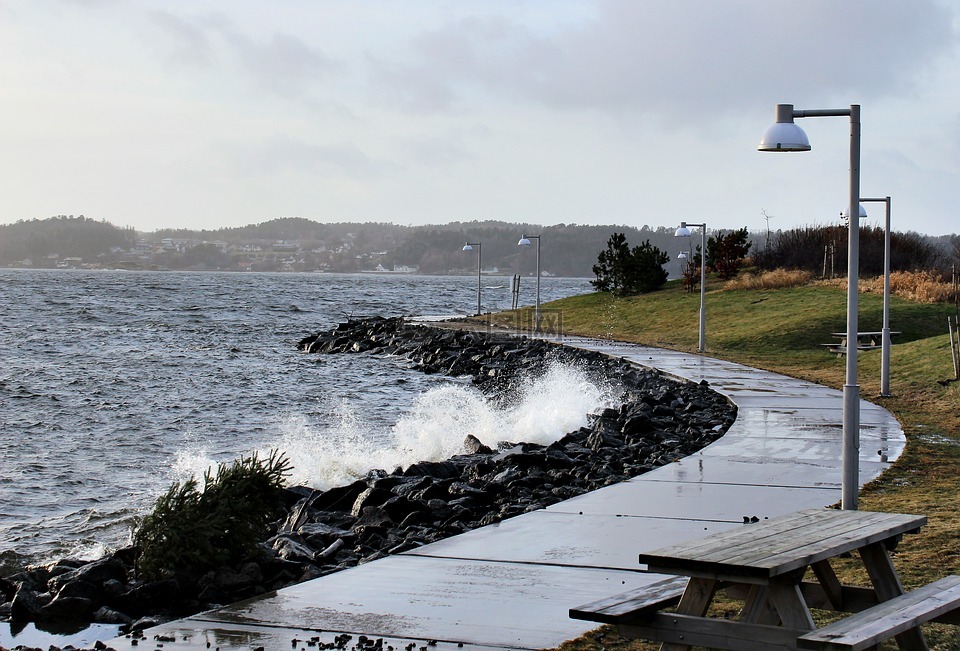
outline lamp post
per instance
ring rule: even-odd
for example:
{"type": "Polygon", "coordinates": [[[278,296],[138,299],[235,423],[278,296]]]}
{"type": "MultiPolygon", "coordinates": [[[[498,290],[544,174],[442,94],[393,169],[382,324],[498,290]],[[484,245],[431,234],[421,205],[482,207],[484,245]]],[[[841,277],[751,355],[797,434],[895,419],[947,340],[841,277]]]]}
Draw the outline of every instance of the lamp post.
{"type": "Polygon", "coordinates": [[[884,249],[884,277],[883,300],[883,322],[881,334],[881,384],[880,397],[890,397],[890,350],[891,346],[889,320],[890,288],[891,240],[891,196],[880,198],[860,198],[860,202],[881,202],[885,204],[884,249]]]}
{"type": "MultiPolygon", "coordinates": [[[[859,220],[849,219],[848,254],[847,327],[846,376],[843,392],[842,473],[842,509],[847,510],[856,510],[858,506],[859,468],[859,452],[860,388],[857,384],[857,358],[858,302],[859,230],[859,220]]],[[[853,215],[859,208],[860,180],[860,105],[851,105],[846,109],[795,110],[793,104],[777,104],[775,113],[776,122],[764,132],[757,150],[777,152],[808,151],[812,148],[804,131],[794,123],[794,118],[817,117],[849,117],[850,124],[849,163],[849,214],[853,215]]]]}
{"type": "Polygon", "coordinates": [[[477,250],[477,310],[476,315],[481,316],[481,243],[477,242],[471,243],[467,241],[461,250],[468,252],[473,250],[475,246],[477,250]]]}
{"type": "Polygon", "coordinates": [[[675,232],[675,237],[690,237],[691,233],[688,227],[691,226],[701,228],[701,255],[700,264],[701,268],[700,297],[699,326],[698,352],[702,353],[705,352],[705,264],[706,242],[706,223],[697,224],[682,222],[675,232]]]}
{"type": "Polygon", "coordinates": [[[537,243],[536,272],[536,289],[535,324],[535,330],[540,331],[541,316],[540,309],[540,279],[541,275],[540,268],[540,236],[529,236],[524,234],[518,242],[518,246],[531,246],[531,240],[535,239],[537,243]]]}

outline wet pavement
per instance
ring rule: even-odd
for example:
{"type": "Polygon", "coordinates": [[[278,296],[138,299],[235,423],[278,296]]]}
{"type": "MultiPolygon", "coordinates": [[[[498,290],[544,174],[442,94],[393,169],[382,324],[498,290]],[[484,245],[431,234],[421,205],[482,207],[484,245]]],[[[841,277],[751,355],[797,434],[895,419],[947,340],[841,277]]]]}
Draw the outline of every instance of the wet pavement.
{"type": "MultiPolygon", "coordinates": [[[[621,357],[680,378],[707,382],[739,406],[737,419],[726,435],[697,454],[630,480],[483,528],[243,602],[147,630],[144,639],[119,638],[108,643],[114,648],[215,649],[309,649],[339,641],[346,648],[374,649],[379,638],[383,650],[428,651],[435,649],[548,649],[596,627],[568,617],[568,609],[663,579],[640,571],[637,553],[745,525],[744,518],[769,518],[802,509],[839,503],[841,476],[842,395],[839,391],[772,373],[695,354],[569,337],[563,342],[621,357]]],[[[898,421],[883,408],[861,401],[860,483],[874,479],[900,455],[906,442],[898,421]]]]}

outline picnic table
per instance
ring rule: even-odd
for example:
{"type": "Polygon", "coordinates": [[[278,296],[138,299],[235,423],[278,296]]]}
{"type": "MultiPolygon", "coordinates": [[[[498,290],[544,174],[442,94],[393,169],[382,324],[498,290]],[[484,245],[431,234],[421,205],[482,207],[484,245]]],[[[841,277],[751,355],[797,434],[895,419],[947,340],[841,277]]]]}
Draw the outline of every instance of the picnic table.
{"type": "Polygon", "coordinates": [[[624,636],[665,642],[662,648],[672,651],[698,646],[747,651],[766,649],[873,649],[884,639],[895,636],[902,649],[928,649],[918,624],[931,620],[960,622],[952,613],[960,607],[960,577],[950,577],[906,594],[889,555],[904,534],[917,532],[927,521],[925,516],[846,510],[811,509],[638,555],[649,571],[671,576],[649,586],[570,610],[570,617],[615,624],[624,636]],[[841,585],[830,560],[856,551],[872,582],[869,588],[841,585]],[[720,590],[744,603],[737,620],[707,617],[713,600],[720,590]],[[811,607],[857,614],[817,630],[811,614],[811,607]],[[810,570],[815,581],[803,580],[810,570]],[[662,609],[676,605],[675,613],[662,609]]]}
{"type": "MultiPolygon", "coordinates": [[[[857,333],[857,346],[858,350],[874,350],[882,347],[882,331],[865,331],[857,333]]],[[[836,338],[840,341],[821,345],[828,348],[829,352],[834,352],[841,356],[846,353],[847,345],[847,332],[834,332],[830,335],[836,338]]],[[[888,334],[892,337],[902,334],[898,331],[892,331],[888,334]]]]}

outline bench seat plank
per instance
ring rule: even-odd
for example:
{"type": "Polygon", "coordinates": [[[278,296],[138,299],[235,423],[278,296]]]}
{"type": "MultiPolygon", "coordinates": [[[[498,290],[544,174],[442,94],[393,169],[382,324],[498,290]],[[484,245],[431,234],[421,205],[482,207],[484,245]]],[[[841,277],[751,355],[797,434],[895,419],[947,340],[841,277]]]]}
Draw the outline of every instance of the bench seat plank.
{"type": "Polygon", "coordinates": [[[668,645],[676,645],[683,649],[693,646],[736,651],[796,651],[796,640],[805,630],[779,626],[775,626],[723,619],[707,619],[672,613],[658,613],[641,622],[619,626],[619,633],[626,637],[663,642],[668,645]]]}
{"type": "Polygon", "coordinates": [[[960,576],[949,576],[935,582],[876,605],[832,624],[799,637],[797,643],[800,648],[827,651],[856,651],[870,648],[887,639],[950,612],[960,607],[960,576]]]}
{"type": "Polygon", "coordinates": [[[687,577],[673,577],[622,593],[575,608],[570,609],[569,614],[571,618],[610,624],[620,624],[654,612],[664,607],[675,605],[681,598],[688,582],[687,577]]]}

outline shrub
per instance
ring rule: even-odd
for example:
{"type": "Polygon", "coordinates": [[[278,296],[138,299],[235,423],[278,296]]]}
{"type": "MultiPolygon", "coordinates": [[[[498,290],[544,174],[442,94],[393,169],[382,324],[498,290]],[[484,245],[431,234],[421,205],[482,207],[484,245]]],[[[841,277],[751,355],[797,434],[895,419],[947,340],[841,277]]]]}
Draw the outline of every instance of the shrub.
{"type": "Polygon", "coordinates": [[[696,253],[688,257],[686,263],[682,265],[682,284],[686,292],[691,293],[699,286],[701,277],[701,255],[700,246],[696,246],[696,253]]]}
{"type": "MultiPolygon", "coordinates": [[[[891,294],[922,303],[942,303],[955,302],[957,298],[955,289],[951,283],[944,281],[938,272],[929,271],[907,272],[895,271],[890,274],[890,290],[891,294]]],[[[875,277],[859,279],[859,292],[864,293],[870,293],[883,294],[883,275],[875,277]]],[[[847,288],[846,279],[821,281],[822,284],[847,288]]]]}
{"type": "Polygon", "coordinates": [[[273,451],[267,459],[261,460],[255,454],[250,458],[243,457],[230,465],[219,464],[215,476],[208,471],[204,474],[202,491],[195,478],[173,485],[157,502],[152,513],[144,517],[134,535],[134,543],[137,550],[137,571],[143,578],[154,579],[175,575],[195,579],[212,569],[225,565],[235,565],[253,556],[262,535],[267,532],[269,524],[283,513],[282,489],[285,477],[292,469],[286,457],[273,451]]]}
{"type": "MultiPolygon", "coordinates": [[[[808,270],[818,275],[825,275],[824,270],[835,269],[837,273],[845,273],[847,266],[847,248],[848,228],[842,225],[810,226],[778,232],[768,248],[754,255],[757,266],[768,270],[778,267],[808,270]]],[[[904,233],[893,231],[891,235],[891,270],[909,270],[939,267],[943,262],[946,256],[939,248],[916,233],[904,233]]],[[[882,228],[862,226],[859,232],[859,245],[858,256],[861,276],[882,275],[884,267],[884,233],[882,228]]]]}
{"type": "Polygon", "coordinates": [[[753,290],[786,288],[806,285],[811,281],[812,275],[809,271],[797,270],[776,269],[772,271],[757,273],[747,272],[727,282],[722,289],[727,290],[753,290]]]}

